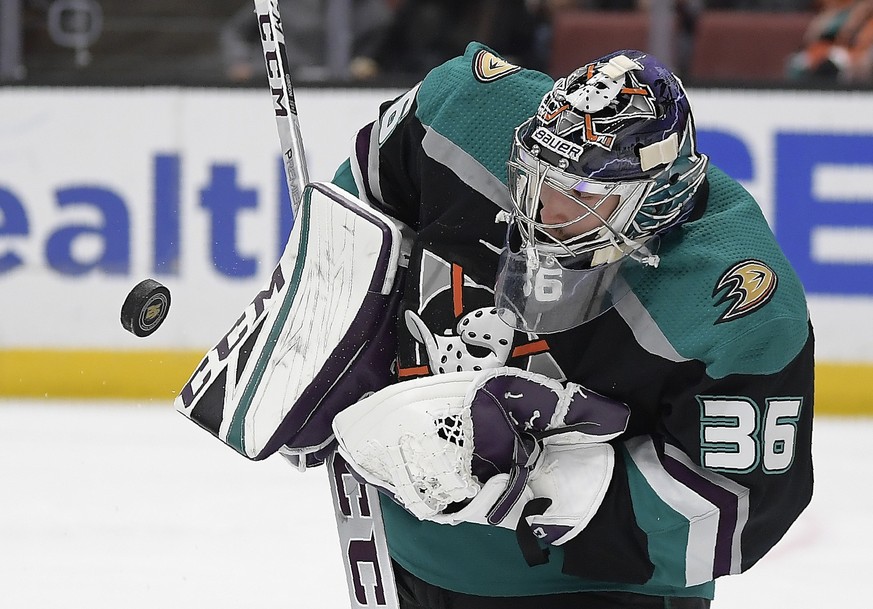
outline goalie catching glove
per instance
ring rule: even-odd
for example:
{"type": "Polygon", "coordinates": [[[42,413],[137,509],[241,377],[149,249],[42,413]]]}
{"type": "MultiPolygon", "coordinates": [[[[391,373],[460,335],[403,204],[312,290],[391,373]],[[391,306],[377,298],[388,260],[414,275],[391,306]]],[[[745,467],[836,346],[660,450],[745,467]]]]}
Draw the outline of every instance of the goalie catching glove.
{"type": "Polygon", "coordinates": [[[340,453],[358,475],[392,497],[417,518],[448,524],[467,522],[496,525],[512,529],[529,528],[537,538],[557,546],[571,539],[585,527],[599,507],[611,479],[615,453],[608,443],[627,429],[629,407],[572,383],[563,384],[542,375],[506,367],[479,372],[454,372],[402,382],[380,390],[339,413],[332,422],[340,453]]]}

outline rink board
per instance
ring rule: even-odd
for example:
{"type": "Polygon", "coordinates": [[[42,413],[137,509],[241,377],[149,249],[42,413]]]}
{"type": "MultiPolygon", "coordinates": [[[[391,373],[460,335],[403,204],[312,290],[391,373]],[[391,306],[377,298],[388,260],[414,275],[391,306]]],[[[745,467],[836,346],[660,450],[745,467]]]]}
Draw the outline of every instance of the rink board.
{"type": "MultiPolygon", "coordinates": [[[[269,96],[258,90],[154,88],[150,89],[5,88],[0,91],[0,309],[0,396],[26,396],[172,399],[202,355],[252,298],[279,257],[292,222],[269,96]],[[158,332],[143,341],[123,331],[118,312],[128,290],[146,276],[162,281],[174,294],[170,316],[158,332]]],[[[691,90],[702,149],[755,196],[806,287],[817,336],[817,379],[819,412],[873,413],[873,329],[864,321],[873,318],[873,117],[873,93],[691,90]]],[[[301,89],[297,98],[311,179],[327,180],[348,152],[353,131],[375,117],[380,103],[400,91],[301,89]]]]}

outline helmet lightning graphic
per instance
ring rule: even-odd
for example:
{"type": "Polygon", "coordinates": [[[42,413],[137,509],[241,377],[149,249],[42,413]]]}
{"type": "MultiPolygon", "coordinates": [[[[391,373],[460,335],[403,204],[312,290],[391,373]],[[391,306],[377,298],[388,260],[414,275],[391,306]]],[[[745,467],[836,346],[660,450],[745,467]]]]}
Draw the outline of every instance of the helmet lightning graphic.
{"type": "Polygon", "coordinates": [[[715,323],[721,323],[742,317],[758,309],[767,303],[775,292],[778,281],[777,276],[773,270],[762,262],[755,260],[746,260],[738,263],[726,271],[720,278],[711,294],[714,299],[721,291],[727,290],[716,302],[715,307],[730,302],[729,307],[721,314],[715,323]]]}

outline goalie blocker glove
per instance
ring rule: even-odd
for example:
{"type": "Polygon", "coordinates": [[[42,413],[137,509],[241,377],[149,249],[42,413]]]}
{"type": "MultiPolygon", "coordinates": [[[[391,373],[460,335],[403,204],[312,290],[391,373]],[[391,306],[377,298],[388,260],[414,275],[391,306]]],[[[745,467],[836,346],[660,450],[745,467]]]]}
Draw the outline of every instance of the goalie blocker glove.
{"type": "Polygon", "coordinates": [[[339,451],[358,475],[390,496],[418,519],[453,525],[464,521],[516,529],[527,562],[537,564],[545,560],[537,539],[557,546],[571,539],[584,528],[596,512],[610,482],[614,460],[613,448],[606,443],[626,431],[629,407],[572,383],[561,383],[539,374],[506,367],[480,372],[455,372],[406,381],[383,389],[340,412],[332,422],[339,451]]]}

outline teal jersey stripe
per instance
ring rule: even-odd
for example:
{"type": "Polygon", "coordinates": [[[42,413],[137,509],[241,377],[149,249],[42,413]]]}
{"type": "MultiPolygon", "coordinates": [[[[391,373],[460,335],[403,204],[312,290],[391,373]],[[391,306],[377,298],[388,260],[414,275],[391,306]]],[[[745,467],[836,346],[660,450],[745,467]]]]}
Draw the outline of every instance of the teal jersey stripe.
{"type": "MultiPolygon", "coordinates": [[[[686,577],[686,561],[689,538],[690,523],[688,519],[665,503],[648,483],[645,477],[633,460],[626,447],[622,445],[620,449],[623,453],[628,477],[629,488],[638,524],[648,537],[648,550],[650,558],[656,567],[650,582],[655,584],[672,585],[683,585],[686,577]]],[[[703,583],[704,587],[713,585],[703,583]]]]}
{"type": "Polygon", "coordinates": [[[360,198],[359,192],[355,183],[353,173],[352,173],[350,160],[346,159],[338,168],[332,180],[332,183],[349,193],[360,198]]]}

